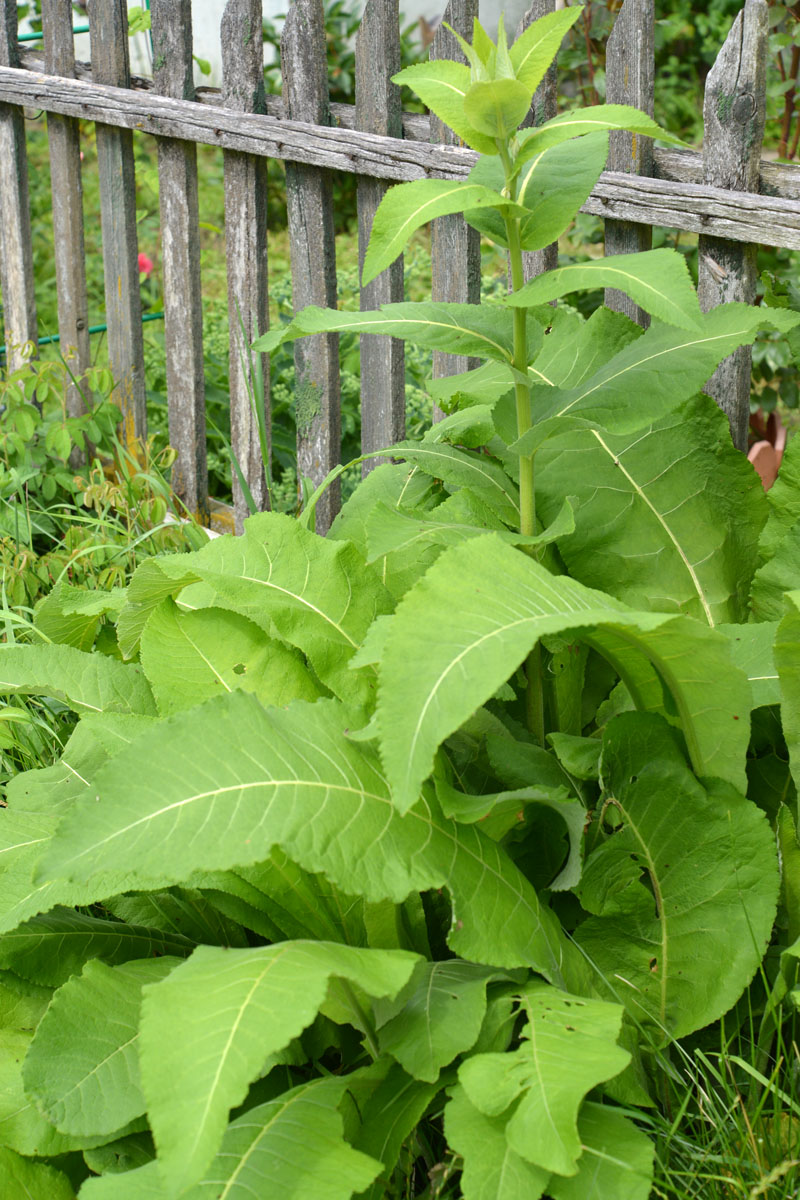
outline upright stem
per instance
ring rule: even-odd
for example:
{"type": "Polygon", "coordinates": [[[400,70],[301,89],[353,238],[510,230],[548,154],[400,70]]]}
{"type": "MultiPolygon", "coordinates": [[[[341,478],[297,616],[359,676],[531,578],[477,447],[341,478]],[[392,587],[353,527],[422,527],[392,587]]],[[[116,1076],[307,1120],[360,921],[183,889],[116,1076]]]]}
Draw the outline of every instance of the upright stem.
{"type": "MultiPolygon", "coordinates": [[[[532,425],[531,396],[527,373],[528,366],[527,343],[527,314],[525,308],[513,308],[513,366],[517,374],[515,380],[515,396],[518,437],[522,437],[532,425]]],[[[526,694],[526,716],[529,729],[539,744],[544,746],[545,734],[541,649],[538,641],[526,660],[525,670],[527,683],[526,694]]],[[[520,482],[520,532],[527,537],[536,533],[536,513],[534,483],[534,455],[519,458],[520,482]]],[[[508,245],[512,288],[515,292],[524,286],[524,276],[519,219],[509,215],[504,218],[508,245]]],[[[498,148],[505,172],[507,193],[513,201],[516,195],[516,181],[507,146],[498,140],[498,148]]]]}

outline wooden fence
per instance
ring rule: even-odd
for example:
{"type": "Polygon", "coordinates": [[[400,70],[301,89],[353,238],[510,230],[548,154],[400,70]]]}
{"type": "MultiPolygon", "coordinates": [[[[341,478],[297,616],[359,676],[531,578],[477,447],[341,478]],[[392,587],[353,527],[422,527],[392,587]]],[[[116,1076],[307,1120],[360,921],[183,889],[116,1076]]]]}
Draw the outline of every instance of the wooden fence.
{"type": "MultiPolygon", "coordinates": [[[[477,157],[435,119],[402,113],[392,75],[400,66],[398,0],[369,0],[357,39],[356,106],[329,105],[322,0],[293,0],[282,37],[283,95],[265,97],[262,71],[261,0],[229,0],[222,22],[223,86],[220,92],[193,87],[191,0],[151,0],[154,79],[149,81],[129,77],[126,0],[89,0],[92,66],[74,62],[71,0],[42,0],[43,50],[19,52],[16,0],[0,0],[0,275],[9,363],[14,366],[20,345],[37,337],[23,107],[48,112],[60,336],[64,354],[73,353],[79,372],[89,361],[79,138],[79,121],[96,121],[109,353],[128,436],[145,434],[145,394],[135,207],[132,130],[141,130],[158,140],[170,440],[178,452],[173,485],[192,511],[208,513],[196,142],[224,150],[225,222],[230,323],[230,399],[233,448],[257,504],[267,506],[267,488],[251,397],[256,367],[247,346],[268,321],[266,186],[267,158],[285,160],[294,306],[336,303],[335,243],[332,214],[331,173],[342,170],[358,175],[359,253],[362,259],[375,207],[391,182],[429,177],[465,178],[477,157]]],[[[707,80],[704,152],[654,150],[649,140],[614,134],[609,165],[583,210],[606,219],[606,254],[646,248],[654,225],[700,233],[700,296],[705,309],[728,299],[754,300],[756,243],[800,249],[800,168],[759,161],[765,117],[766,0],[747,0],[707,80]]],[[[296,343],[297,385],[305,397],[306,422],[298,431],[298,473],[318,482],[340,459],[338,338],[321,334],[296,343]]],[[[654,0],[625,0],[607,48],[607,100],[654,110],[654,0]]],[[[371,452],[403,437],[403,343],[364,335],[361,352],[362,449],[371,452]]],[[[478,236],[457,216],[434,221],[432,233],[433,298],[454,301],[477,301],[479,282],[478,236]]],[[[750,361],[745,349],[721,365],[708,387],[729,415],[735,444],[746,446],[750,361]]],[[[404,298],[401,261],[361,291],[362,309],[404,298]]],[[[478,0],[450,0],[445,20],[468,37],[478,0]]],[[[550,71],[533,100],[531,122],[555,113],[555,73],[550,71]]],[[[452,35],[440,27],[430,50],[434,57],[462,57],[452,35]]],[[[467,360],[435,354],[435,376],[464,371],[467,360]]],[[[339,504],[333,487],[318,510],[318,528],[326,530],[339,504]]],[[[609,292],[606,302],[643,322],[647,318],[620,293],[609,292]]],[[[552,264],[554,250],[528,255],[529,276],[552,264]]],[[[534,0],[523,25],[553,9],[556,0],[534,0]]],[[[247,515],[242,490],[234,479],[236,526],[247,515]]],[[[261,363],[269,428],[268,362],[261,363]]],[[[80,394],[68,401],[78,411],[80,394]]]]}

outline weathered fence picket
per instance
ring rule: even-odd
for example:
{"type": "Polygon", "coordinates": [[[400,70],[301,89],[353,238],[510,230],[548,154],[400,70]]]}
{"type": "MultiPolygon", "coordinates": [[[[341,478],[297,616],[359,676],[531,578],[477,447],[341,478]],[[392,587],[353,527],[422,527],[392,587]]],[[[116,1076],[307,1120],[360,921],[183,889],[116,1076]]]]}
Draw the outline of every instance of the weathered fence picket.
{"type": "MultiPolygon", "coordinates": [[[[606,63],[606,102],[631,105],[648,113],[652,118],[654,111],[655,0],[625,0],[607,42],[606,63]]],[[[653,166],[653,140],[617,130],[610,135],[608,169],[615,172],[645,176],[651,175],[653,166]]],[[[652,227],[647,225],[610,219],[605,221],[605,254],[610,255],[633,253],[648,250],[652,244],[652,227]]],[[[649,326],[649,315],[619,289],[606,289],[605,304],[613,310],[622,312],[644,327],[649,326]]]]}
{"type": "MultiPolygon", "coordinates": [[[[141,301],[139,279],[133,139],[131,131],[98,123],[96,130],[97,155],[100,186],[105,293],[109,356],[115,381],[115,396],[123,413],[124,439],[129,445],[146,434],[146,408],[141,301]]],[[[89,12],[93,76],[101,84],[127,89],[130,85],[126,0],[90,0],[89,12]]]]}
{"type": "MultiPolygon", "coordinates": [[[[162,247],[167,389],[170,443],[177,453],[172,476],[173,488],[189,510],[205,520],[208,509],[202,307],[196,146],[176,139],[158,139],[158,172],[162,247]]],[[[194,98],[192,43],[191,0],[161,0],[152,13],[153,68],[155,88],[166,95],[189,101],[194,98]]]]}
{"type": "MultiPolygon", "coordinates": [[[[8,349],[7,361],[10,368],[15,370],[24,360],[20,352],[23,345],[30,340],[36,341],[37,329],[30,218],[28,198],[28,176],[23,111],[10,104],[0,103],[0,184],[0,282],[4,305],[5,338],[8,349]]],[[[13,68],[18,67],[17,12],[16,0],[0,0],[0,65],[13,68]]]]}
{"type": "MultiPolygon", "coordinates": [[[[267,161],[262,157],[227,149],[224,154],[225,225],[229,312],[229,363],[231,430],[231,445],[239,470],[234,472],[233,485],[235,528],[239,533],[250,509],[238,475],[241,471],[257,510],[268,508],[267,471],[269,467],[269,443],[262,447],[258,409],[260,405],[266,436],[270,433],[269,373],[267,357],[250,353],[250,343],[268,328],[267,161]]],[[[227,108],[238,114],[262,114],[265,110],[260,0],[229,0],[222,18],[223,97],[227,108]]]]}
{"type": "MultiPolygon", "coordinates": [[[[309,304],[336,307],[337,293],[332,178],[327,170],[286,163],[287,208],[292,266],[293,300],[295,312],[309,304]]],[[[294,351],[296,376],[297,478],[308,477],[317,485],[339,461],[341,452],[338,334],[321,334],[296,341],[294,351]]],[[[326,53],[322,0],[295,0],[286,19],[281,42],[284,108],[289,119],[324,125],[330,122],[326,53]]],[[[340,485],[337,479],[320,500],[316,510],[316,528],[326,533],[340,506],[340,485]]]]}
{"type": "MultiPolygon", "coordinates": [[[[78,416],[84,409],[84,399],[79,385],[82,375],[90,363],[88,306],[86,281],[79,123],[76,119],[49,113],[47,119],[51,179],[59,181],[52,193],[52,212],[61,353],[69,360],[74,381],[70,381],[67,392],[67,411],[72,416],[78,416]]],[[[47,32],[44,44],[45,68],[51,75],[74,77],[75,63],[72,9],[56,0],[42,0],[42,13],[47,32]]],[[[79,455],[74,451],[73,464],[78,465],[79,455]]]]}
{"type": "MultiPolygon", "coordinates": [[[[707,183],[741,192],[756,192],[758,185],[758,172],[765,121],[766,58],[769,24],[766,0],[747,0],[745,8],[740,12],[707,79],[704,104],[704,171],[707,183]]],[[[699,300],[705,311],[725,301],[754,302],[758,277],[755,245],[745,245],[714,237],[700,236],[698,244],[699,300]]],[[[706,388],[729,418],[734,444],[741,450],[747,450],[752,352],[750,346],[741,347],[719,365],[706,388]]]]}
{"type": "MultiPolygon", "coordinates": [[[[125,0],[89,0],[92,64],[75,64],[66,0],[42,0],[44,50],[18,52],[16,0],[0,0],[0,270],[8,367],[20,364],[18,345],[37,336],[23,109],[45,110],[50,138],[60,336],[80,373],[89,361],[78,121],[96,121],[109,351],[128,436],[145,434],[145,406],[132,129],[158,138],[170,437],[178,452],[173,482],[188,508],[207,513],[201,295],[195,143],[224,150],[232,447],[247,488],[234,476],[235,527],[240,530],[249,504],[267,508],[270,428],[268,360],[248,347],[268,325],[266,170],[270,156],[285,161],[294,307],[337,303],[332,171],[358,175],[359,259],[363,258],[375,209],[390,182],[433,177],[464,180],[477,157],[435,118],[401,112],[398,89],[389,80],[399,67],[398,0],[369,0],[356,45],[356,105],[329,105],[322,0],[293,0],[282,38],[283,96],[264,96],[259,0],[228,0],[222,21],[223,89],[193,89],[190,0],[151,0],[155,80],[130,80],[125,0]]],[[[655,225],[700,234],[700,298],[705,309],[727,299],[754,299],[755,243],[800,249],[800,167],[758,161],[764,124],[766,0],[747,0],[707,80],[704,152],[662,150],[624,133],[612,137],[609,164],[582,210],[604,218],[607,255],[644,249],[655,225]]],[[[338,337],[321,335],[296,342],[298,475],[318,484],[340,459],[338,337]]],[[[653,0],[625,0],[608,45],[606,99],[653,111],[653,0]]],[[[404,435],[403,346],[395,340],[361,337],[363,449],[369,453],[404,435]]],[[[431,231],[433,296],[436,300],[475,302],[480,298],[479,239],[459,215],[434,220],[431,231]]],[[[750,361],[747,350],[724,362],[707,386],[729,417],[735,444],[746,447],[750,361]]],[[[362,309],[404,298],[402,258],[360,293],[362,309]]],[[[555,113],[555,72],[550,70],[537,91],[528,121],[539,124],[555,113]]],[[[469,38],[478,0],[450,0],[444,20],[469,38]]],[[[317,507],[317,528],[326,532],[339,507],[338,484],[333,484],[317,507]]],[[[464,58],[452,34],[442,26],[435,35],[431,56],[464,58]]],[[[474,365],[466,357],[433,354],[433,375],[449,375],[474,365]]],[[[557,246],[526,255],[526,277],[555,265],[557,246]]],[[[556,0],[533,0],[517,31],[556,7],[556,0]]],[[[646,315],[613,290],[606,302],[645,324],[646,315]]],[[[78,389],[69,398],[70,412],[78,412],[78,389]]]]}

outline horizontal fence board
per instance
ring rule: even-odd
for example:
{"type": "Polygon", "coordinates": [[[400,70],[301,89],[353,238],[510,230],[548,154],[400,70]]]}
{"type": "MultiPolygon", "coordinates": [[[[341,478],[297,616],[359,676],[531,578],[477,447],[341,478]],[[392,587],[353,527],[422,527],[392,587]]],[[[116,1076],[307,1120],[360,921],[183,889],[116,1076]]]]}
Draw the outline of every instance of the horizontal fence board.
{"type": "MultiPolygon", "coordinates": [[[[86,82],[45,76],[23,68],[0,67],[0,102],[27,106],[104,123],[241,151],[397,181],[430,177],[465,178],[476,160],[475,152],[456,146],[436,146],[409,139],[395,139],[344,128],[326,128],[266,115],[231,113],[216,105],[172,100],[143,89],[130,91],[86,82]]],[[[641,178],[605,172],[582,211],[607,218],[635,221],[736,240],[800,250],[800,213],[795,202],[800,196],[800,168],[761,162],[762,194],[733,193],[692,181],[702,178],[702,156],[693,152],[655,151],[656,173],[680,178],[641,178]]]]}

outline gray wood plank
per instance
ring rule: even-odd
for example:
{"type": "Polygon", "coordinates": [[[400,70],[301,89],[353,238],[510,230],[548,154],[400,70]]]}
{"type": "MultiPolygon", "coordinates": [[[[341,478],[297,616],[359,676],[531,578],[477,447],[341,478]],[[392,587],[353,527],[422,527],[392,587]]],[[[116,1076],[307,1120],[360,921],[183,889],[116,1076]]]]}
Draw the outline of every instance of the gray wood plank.
{"type": "MultiPolygon", "coordinates": [[[[766,0],[749,0],[739,14],[707,78],[704,105],[704,173],[706,183],[752,193],[758,186],[759,162],[765,122],[766,57],[769,26],[766,0]]],[[[753,303],[756,293],[757,273],[756,246],[701,235],[698,246],[700,306],[706,311],[727,300],[753,303]]],[[[705,388],[729,418],[734,445],[746,452],[748,441],[752,348],[742,347],[721,363],[705,388]]]]}
{"type": "MultiPolygon", "coordinates": [[[[356,41],[356,120],[358,128],[391,137],[402,137],[402,119],[399,88],[391,82],[391,76],[400,69],[399,0],[368,0],[356,41]]],[[[401,339],[362,335],[360,341],[362,452],[369,453],[402,440],[405,434],[404,344],[401,339]]],[[[375,309],[386,303],[402,301],[404,294],[403,259],[401,255],[387,270],[360,291],[361,310],[375,309]]],[[[357,187],[359,250],[359,270],[363,264],[375,212],[387,189],[382,181],[359,176],[357,187]]],[[[363,477],[386,458],[375,458],[362,464],[363,477]]]]}
{"type": "MultiPolygon", "coordinates": [[[[88,303],[86,281],[79,121],[50,112],[47,119],[51,179],[58,182],[52,189],[52,210],[60,343],[60,351],[69,364],[72,378],[68,384],[66,400],[68,415],[77,416],[85,410],[84,396],[80,385],[82,376],[90,363],[88,303]]],[[[69,78],[75,74],[75,64],[72,7],[57,0],[42,0],[41,8],[44,43],[45,69],[55,75],[69,78]]],[[[76,446],[70,461],[77,468],[83,457],[76,446]]]]}
{"type": "MultiPolygon", "coordinates": [[[[467,225],[460,213],[435,219],[431,224],[432,297],[435,301],[478,303],[480,299],[480,238],[478,233],[467,225]]],[[[450,0],[430,48],[430,60],[448,59],[466,62],[465,57],[456,39],[444,26],[444,21],[468,41],[472,41],[473,21],[478,15],[478,0],[450,0]]],[[[479,365],[476,359],[433,351],[433,377],[438,378],[460,373],[479,365]]],[[[430,124],[432,142],[448,145],[459,145],[459,139],[445,124],[432,114],[430,124]]],[[[440,419],[442,414],[435,406],[433,419],[440,419]]]]}
{"type": "MultiPolygon", "coordinates": [[[[267,443],[265,466],[254,407],[261,404],[267,440],[270,434],[269,359],[249,351],[250,343],[268,328],[267,192],[267,160],[227,149],[224,158],[226,248],[229,304],[230,392],[232,447],[257,509],[262,511],[270,507],[267,481],[270,447],[267,443]]],[[[264,112],[263,60],[260,0],[229,0],[223,15],[221,27],[224,99],[238,122],[247,114],[264,112]]],[[[236,531],[240,533],[249,509],[235,472],[233,486],[236,531]]]]}
{"type": "MultiPolygon", "coordinates": [[[[335,307],[337,298],[331,173],[315,167],[287,164],[286,177],[294,311],[311,304],[335,307]]],[[[338,335],[308,336],[295,342],[296,404],[298,443],[298,478],[307,477],[317,486],[340,460],[341,451],[338,335]]],[[[324,125],[329,123],[326,47],[322,0],[295,0],[286,19],[281,44],[284,107],[289,118],[324,125]]],[[[323,495],[316,509],[316,531],[326,533],[341,504],[338,479],[323,495]]]]}
{"type": "MultiPolygon", "coordinates": [[[[169,139],[158,139],[158,164],[164,296],[166,371],[170,443],[178,454],[172,469],[172,486],[182,501],[205,525],[208,521],[208,487],[206,443],[202,308],[196,146],[191,142],[169,139]]],[[[155,88],[163,94],[187,101],[194,100],[191,0],[152,0],[151,29],[155,88]]]]}
{"type": "MultiPolygon", "coordinates": [[[[548,70],[534,95],[530,111],[523,123],[523,127],[540,126],[557,115],[557,58],[548,70]]],[[[558,263],[558,243],[556,242],[540,250],[523,252],[523,272],[526,282],[549,270],[554,269],[558,263]]],[[[520,21],[515,34],[515,40],[535,21],[555,10],[555,0],[532,0],[531,5],[520,21]]]]}
{"type": "MultiPolygon", "coordinates": [[[[28,191],[28,173],[23,112],[7,103],[0,103],[0,287],[3,299],[7,366],[14,371],[26,360],[20,351],[29,340],[36,344],[37,328],[28,191]]],[[[16,0],[0,0],[0,65],[14,69],[18,66],[17,9],[16,0]]]]}
{"type": "MultiPolygon", "coordinates": [[[[331,128],[259,114],[234,114],[216,104],[183,102],[158,96],[146,89],[126,91],[82,80],[57,79],[25,69],[0,67],[0,101],[102,122],[123,129],[145,129],[150,133],[329,169],[365,174],[389,181],[426,178],[466,179],[477,157],[465,147],[427,144],[417,140],[395,139],[344,128],[331,128]]],[[[735,192],[701,183],[701,157],[693,152],[655,150],[657,177],[641,177],[606,171],[581,211],[594,215],[790,249],[800,249],[800,167],[762,162],[759,168],[763,194],[735,192]]],[[[415,117],[403,125],[419,132],[423,118],[415,117]]]]}
{"type": "MultiPolygon", "coordinates": [[[[115,381],[114,395],[123,413],[123,435],[126,445],[133,448],[136,439],[146,437],[146,409],[136,217],[135,179],[132,132],[99,122],[96,128],[96,139],[100,190],[106,312],[109,357],[115,381]]],[[[93,77],[101,84],[127,90],[129,79],[126,0],[89,0],[89,15],[93,77]]],[[[127,104],[127,93],[123,90],[121,99],[127,104]]]]}
{"type": "MultiPolygon", "coordinates": [[[[655,76],[654,60],[655,30],[655,0],[625,0],[608,40],[606,52],[606,103],[631,105],[653,116],[655,76]]],[[[615,131],[610,136],[608,170],[646,176],[653,174],[653,140],[622,131],[615,131]]],[[[648,225],[612,220],[605,221],[605,254],[609,255],[642,252],[652,246],[652,229],[648,225]]],[[[650,316],[624,293],[616,289],[605,289],[605,304],[611,309],[624,313],[645,328],[649,325],[650,316]]]]}

